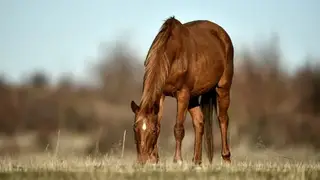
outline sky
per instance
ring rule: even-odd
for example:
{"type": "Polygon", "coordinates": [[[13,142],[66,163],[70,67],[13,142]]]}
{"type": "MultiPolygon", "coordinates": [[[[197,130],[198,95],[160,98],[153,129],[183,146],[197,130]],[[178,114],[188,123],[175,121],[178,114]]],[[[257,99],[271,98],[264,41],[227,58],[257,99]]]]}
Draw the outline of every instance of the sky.
{"type": "Polygon", "coordinates": [[[267,0],[263,1],[253,0],[230,0],[226,1],[210,0],[160,0],[156,1],[146,0],[56,0],[52,1],[46,0],[0,0],[0,74],[4,74],[13,81],[18,81],[26,75],[36,69],[48,71],[55,79],[60,73],[72,72],[77,79],[85,79],[90,65],[98,58],[100,44],[104,42],[111,42],[121,37],[128,37],[128,42],[143,60],[152,41],[165,19],[173,15],[183,23],[189,21],[200,19],[213,21],[221,25],[229,34],[234,44],[236,51],[247,45],[254,46],[256,42],[267,40],[272,33],[276,32],[280,38],[281,49],[285,59],[288,63],[288,68],[294,68],[301,64],[307,54],[320,57],[319,47],[320,37],[320,21],[316,19],[320,17],[320,1],[314,0],[267,0]]]}

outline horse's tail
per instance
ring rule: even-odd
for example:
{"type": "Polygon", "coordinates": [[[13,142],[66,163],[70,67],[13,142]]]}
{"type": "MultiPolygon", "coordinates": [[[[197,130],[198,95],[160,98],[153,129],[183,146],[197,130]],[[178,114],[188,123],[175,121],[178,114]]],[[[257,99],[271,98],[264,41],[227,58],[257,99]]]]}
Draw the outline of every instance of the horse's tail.
{"type": "Polygon", "coordinates": [[[211,90],[203,95],[202,95],[200,103],[203,114],[204,120],[204,129],[205,147],[206,151],[209,162],[212,163],[213,157],[213,150],[214,146],[213,141],[213,129],[212,125],[213,121],[213,111],[214,109],[216,115],[217,113],[217,102],[215,89],[213,89],[211,90]]]}

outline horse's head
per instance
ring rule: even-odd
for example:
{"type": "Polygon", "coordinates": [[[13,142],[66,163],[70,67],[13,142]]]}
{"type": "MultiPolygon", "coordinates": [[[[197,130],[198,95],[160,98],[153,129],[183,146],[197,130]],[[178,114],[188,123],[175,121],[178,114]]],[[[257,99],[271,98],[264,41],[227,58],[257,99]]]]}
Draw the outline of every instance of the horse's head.
{"type": "Polygon", "coordinates": [[[149,108],[148,110],[142,109],[133,101],[131,103],[131,108],[135,115],[133,129],[135,137],[136,145],[137,150],[138,162],[144,164],[149,160],[154,164],[157,160],[153,152],[157,142],[157,140],[159,133],[158,115],[159,107],[157,106],[153,106],[153,108],[149,108]]]}

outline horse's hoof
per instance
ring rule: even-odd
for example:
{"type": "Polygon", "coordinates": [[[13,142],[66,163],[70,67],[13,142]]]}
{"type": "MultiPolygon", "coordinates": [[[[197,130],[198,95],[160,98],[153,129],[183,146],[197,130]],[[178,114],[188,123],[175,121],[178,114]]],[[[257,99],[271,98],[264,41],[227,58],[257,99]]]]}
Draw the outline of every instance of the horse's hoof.
{"type": "Polygon", "coordinates": [[[182,165],[183,163],[183,161],[181,160],[175,160],[173,161],[175,164],[182,165]]]}
{"type": "Polygon", "coordinates": [[[200,165],[195,165],[194,168],[194,170],[198,171],[202,170],[202,166],[200,165]]]}
{"type": "Polygon", "coordinates": [[[223,160],[222,160],[224,164],[228,164],[227,165],[231,164],[231,159],[229,158],[223,158],[223,160]]]}
{"type": "Polygon", "coordinates": [[[229,153],[225,155],[222,155],[223,161],[227,164],[231,164],[231,154],[229,153]]]}

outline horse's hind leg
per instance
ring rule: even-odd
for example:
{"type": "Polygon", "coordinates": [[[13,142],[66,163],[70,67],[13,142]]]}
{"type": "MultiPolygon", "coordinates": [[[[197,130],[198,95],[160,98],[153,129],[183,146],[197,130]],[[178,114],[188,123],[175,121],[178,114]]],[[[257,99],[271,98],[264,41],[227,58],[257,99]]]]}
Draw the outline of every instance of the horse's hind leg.
{"type": "Polygon", "coordinates": [[[202,162],[202,139],[204,131],[203,114],[199,104],[198,97],[192,97],[189,102],[189,108],[188,106],[189,112],[192,118],[193,126],[195,134],[194,145],[194,152],[193,161],[196,165],[200,165],[202,162]]]}
{"type": "Polygon", "coordinates": [[[181,149],[182,141],[185,135],[184,122],[185,122],[186,114],[188,107],[190,97],[189,90],[187,89],[180,89],[182,90],[178,91],[176,96],[177,102],[177,112],[176,123],[174,127],[174,134],[176,141],[176,146],[174,158],[174,162],[182,163],[181,149]]]}
{"type": "Polygon", "coordinates": [[[229,121],[228,110],[230,102],[230,86],[224,86],[224,84],[221,85],[223,86],[219,86],[216,88],[218,105],[218,118],[221,134],[222,150],[221,154],[223,159],[227,162],[231,162],[231,154],[229,149],[228,138],[228,125],[229,121]]]}

